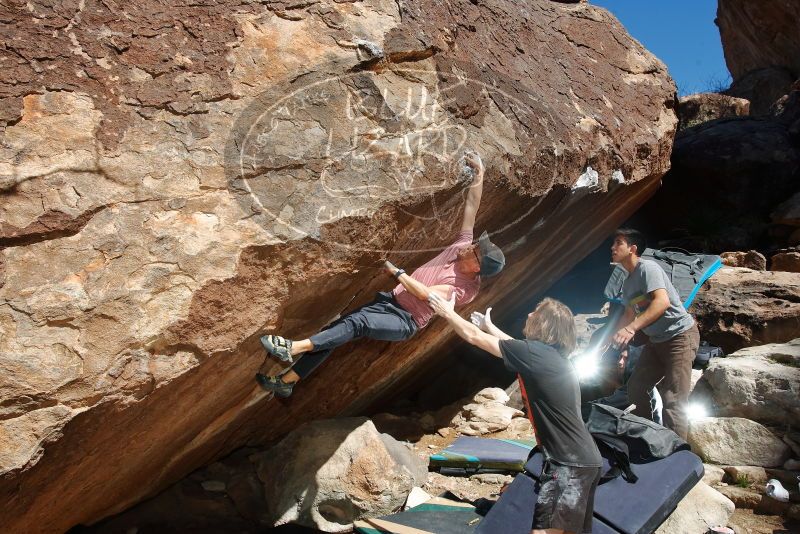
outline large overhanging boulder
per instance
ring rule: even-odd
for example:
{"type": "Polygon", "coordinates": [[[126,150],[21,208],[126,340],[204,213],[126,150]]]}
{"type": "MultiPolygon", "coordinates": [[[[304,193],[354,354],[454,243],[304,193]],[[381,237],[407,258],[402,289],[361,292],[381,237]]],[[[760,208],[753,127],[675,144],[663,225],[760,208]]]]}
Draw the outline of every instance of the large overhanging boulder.
{"type": "Polygon", "coordinates": [[[283,403],[267,400],[252,379],[264,359],[257,336],[265,330],[304,336],[391,284],[376,267],[386,255],[405,268],[419,265],[453,237],[463,204],[463,184],[454,183],[457,158],[466,146],[481,151],[489,171],[478,223],[507,251],[508,269],[485,286],[473,308],[496,302],[511,310],[550,284],[593,248],[650,196],[668,167],[676,119],[673,111],[675,88],[664,67],[602,9],[540,0],[472,2],[225,2],[171,6],[151,0],[124,5],[88,0],[4,9],[0,119],[4,127],[0,149],[0,339],[0,523],[10,532],[58,532],[117,513],[237,447],[272,442],[307,420],[362,411],[411,379],[453,336],[437,322],[407,344],[363,343],[339,353],[283,403]]]}

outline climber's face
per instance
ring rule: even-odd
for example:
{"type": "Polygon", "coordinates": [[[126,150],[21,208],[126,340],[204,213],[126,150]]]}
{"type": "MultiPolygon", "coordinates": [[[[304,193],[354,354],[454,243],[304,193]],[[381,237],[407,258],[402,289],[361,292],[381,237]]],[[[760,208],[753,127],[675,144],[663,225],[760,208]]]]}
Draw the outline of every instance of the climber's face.
{"type": "Polygon", "coordinates": [[[456,265],[460,272],[465,273],[476,273],[480,271],[480,260],[478,246],[477,244],[473,244],[460,249],[457,253],[456,265]]]}

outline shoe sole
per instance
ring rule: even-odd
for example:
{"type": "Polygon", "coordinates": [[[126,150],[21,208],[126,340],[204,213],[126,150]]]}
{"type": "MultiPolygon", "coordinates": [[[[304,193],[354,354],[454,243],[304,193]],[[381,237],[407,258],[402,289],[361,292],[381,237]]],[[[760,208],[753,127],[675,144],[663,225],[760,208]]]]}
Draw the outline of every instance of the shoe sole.
{"type": "Polygon", "coordinates": [[[288,359],[283,357],[280,355],[272,351],[267,345],[264,340],[264,337],[261,337],[260,340],[262,346],[267,353],[283,363],[289,363],[289,364],[293,363],[293,359],[291,355],[288,356],[288,359]]]}

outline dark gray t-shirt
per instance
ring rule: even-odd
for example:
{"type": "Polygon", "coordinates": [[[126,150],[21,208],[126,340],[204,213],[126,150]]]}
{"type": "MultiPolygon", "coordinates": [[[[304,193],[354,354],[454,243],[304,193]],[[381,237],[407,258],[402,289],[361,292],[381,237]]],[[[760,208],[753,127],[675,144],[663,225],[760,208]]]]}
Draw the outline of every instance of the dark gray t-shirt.
{"type": "Polygon", "coordinates": [[[537,438],[547,458],[565,465],[592,467],[602,466],[601,456],[593,439],[582,421],[580,409],[580,391],[578,379],[572,364],[552,347],[537,341],[525,340],[500,340],[499,345],[506,368],[520,375],[524,384],[536,429],[537,438]]]}
{"type": "Polygon", "coordinates": [[[670,305],[663,315],[650,325],[642,329],[654,343],[664,342],[688,330],[694,325],[694,321],[683,306],[682,302],[677,292],[664,271],[655,261],[640,259],[636,267],[628,276],[624,283],[622,290],[622,297],[625,305],[632,307],[638,317],[648,306],[652,300],[650,293],[658,289],[666,289],[669,299],[670,305]]]}

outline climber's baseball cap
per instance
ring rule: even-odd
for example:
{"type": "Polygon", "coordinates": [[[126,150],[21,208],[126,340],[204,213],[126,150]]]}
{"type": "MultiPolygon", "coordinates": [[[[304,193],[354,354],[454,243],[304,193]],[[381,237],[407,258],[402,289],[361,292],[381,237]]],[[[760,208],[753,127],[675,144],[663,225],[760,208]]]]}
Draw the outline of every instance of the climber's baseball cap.
{"type": "Polygon", "coordinates": [[[478,240],[479,249],[481,258],[480,263],[481,268],[479,274],[483,277],[490,277],[496,275],[501,272],[505,264],[505,258],[501,249],[490,241],[488,233],[484,231],[478,240]]]}

